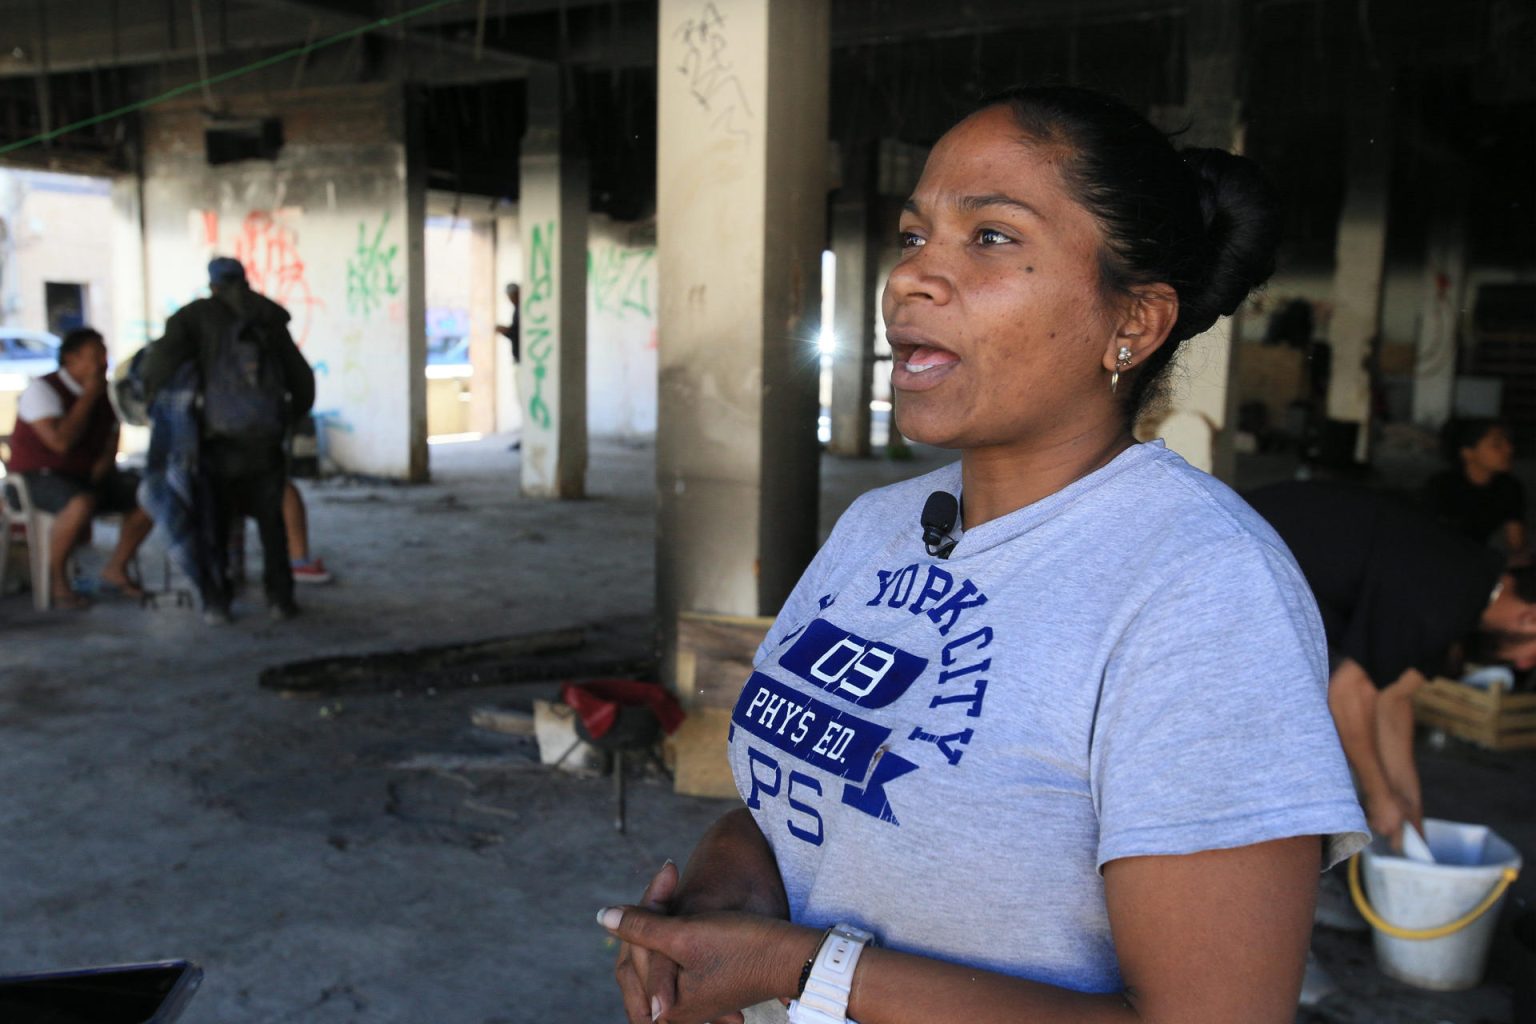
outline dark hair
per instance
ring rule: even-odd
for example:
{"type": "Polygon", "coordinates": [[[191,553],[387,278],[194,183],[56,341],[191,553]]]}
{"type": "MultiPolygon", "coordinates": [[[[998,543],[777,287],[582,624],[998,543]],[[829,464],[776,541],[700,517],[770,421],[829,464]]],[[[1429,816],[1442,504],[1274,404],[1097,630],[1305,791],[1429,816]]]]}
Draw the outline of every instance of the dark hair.
{"type": "MultiPolygon", "coordinates": [[[[1462,640],[1462,653],[1465,660],[1479,665],[1498,663],[1504,650],[1511,645],[1525,643],[1536,638],[1536,634],[1482,628],[1478,627],[1462,640]]],[[[1529,604],[1536,604],[1536,566],[1522,566],[1504,570],[1511,578],[1512,588],[1518,599],[1529,604]]]]}
{"type": "Polygon", "coordinates": [[[1474,418],[1454,418],[1447,421],[1441,433],[1442,449],[1446,458],[1453,463],[1459,463],[1459,454],[1461,450],[1474,447],[1495,429],[1508,430],[1506,425],[1503,421],[1493,418],[1478,417],[1474,418]]]}
{"type": "Polygon", "coordinates": [[[1064,147],[1070,154],[1062,166],[1065,181],[1083,207],[1095,217],[1106,238],[1100,257],[1100,282],[1107,296],[1127,296],[1136,286],[1166,282],[1179,296],[1179,313],[1166,342],[1143,365],[1128,393],[1128,410],[1134,415],[1168,366],[1181,342],[1210,328],[1220,316],[1229,315],[1273,273],[1280,228],[1279,196],[1255,162],[1220,150],[1195,148],[1176,151],[1166,136],[1133,109],[1108,96],[1071,86],[1014,87],[987,98],[977,110],[1006,105],[1022,132],[1033,142],[1064,147]]]}
{"type": "Polygon", "coordinates": [[[63,336],[58,349],[58,357],[61,366],[67,356],[93,342],[104,344],[104,336],[96,329],[86,326],[82,326],[71,330],[63,336]]]}

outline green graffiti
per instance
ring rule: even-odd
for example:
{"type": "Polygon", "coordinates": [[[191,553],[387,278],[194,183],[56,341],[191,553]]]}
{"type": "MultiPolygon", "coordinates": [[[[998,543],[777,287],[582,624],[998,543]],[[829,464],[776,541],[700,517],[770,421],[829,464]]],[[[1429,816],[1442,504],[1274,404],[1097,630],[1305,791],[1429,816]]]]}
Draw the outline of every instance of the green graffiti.
{"type": "Polygon", "coordinates": [[[400,284],[393,274],[394,262],[398,254],[398,245],[383,246],[383,237],[389,221],[389,214],[385,213],[370,241],[366,223],[358,224],[358,242],[355,254],[348,259],[347,272],[348,307],[353,315],[369,316],[383,305],[386,298],[396,296],[400,290],[400,284]]]}
{"type": "Polygon", "coordinates": [[[526,319],[523,328],[523,349],[532,365],[533,390],[528,402],[529,419],[543,429],[550,429],[552,422],[552,412],[543,394],[543,384],[548,375],[548,362],[554,351],[554,341],[550,325],[549,303],[553,297],[555,285],[553,251],[556,227],[554,220],[532,226],[529,260],[529,294],[525,304],[526,319]]]}
{"type": "Polygon", "coordinates": [[[610,244],[596,251],[588,251],[587,268],[595,310],[623,320],[631,314],[654,320],[653,293],[655,248],[627,249],[610,244]]]}

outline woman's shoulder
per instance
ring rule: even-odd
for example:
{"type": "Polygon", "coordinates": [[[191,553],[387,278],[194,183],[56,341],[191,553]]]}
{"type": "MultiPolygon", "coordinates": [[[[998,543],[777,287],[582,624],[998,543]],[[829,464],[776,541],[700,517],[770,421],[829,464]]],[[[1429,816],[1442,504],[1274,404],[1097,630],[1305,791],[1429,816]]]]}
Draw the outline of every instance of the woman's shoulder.
{"type": "Polygon", "coordinates": [[[1234,587],[1245,592],[1263,578],[1286,594],[1306,589],[1305,580],[1289,548],[1269,522],[1228,485],[1189,464],[1176,454],[1160,446],[1146,453],[1135,472],[1124,475],[1120,508],[1134,510],[1123,516],[1124,526],[1117,526],[1117,571],[1128,600],[1167,600],[1175,592],[1215,594],[1234,587]]]}
{"type": "Polygon", "coordinates": [[[1176,453],[1159,445],[1148,454],[1136,481],[1131,481],[1138,491],[1145,518],[1158,521],[1158,531],[1194,549],[1217,543],[1250,539],[1265,545],[1280,544],[1278,536],[1265,519],[1232,488],[1212,475],[1190,465],[1176,453]]]}

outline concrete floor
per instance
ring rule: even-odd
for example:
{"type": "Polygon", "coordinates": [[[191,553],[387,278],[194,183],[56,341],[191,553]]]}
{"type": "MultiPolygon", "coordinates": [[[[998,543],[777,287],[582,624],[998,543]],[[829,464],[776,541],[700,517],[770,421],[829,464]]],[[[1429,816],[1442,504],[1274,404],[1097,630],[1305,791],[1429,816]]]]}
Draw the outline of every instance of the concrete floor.
{"type": "MultiPolygon", "coordinates": [[[[0,972],[181,956],[199,961],[208,977],[185,1018],[188,1024],[368,1021],[407,1024],[555,1024],[620,1020],[606,939],[591,919],[599,905],[632,899],[666,857],[680,858],[728,803],[676,797],[655,775],[633,780],[628,835],[613,832],[610,783],[539,769],[531,742],[473,729],[469,710],[485,704],[526,705],[550,686],[371,694],[288,701],[255,685],[261,667],[325,654],[391,650],[591,623],[607,648],[644,647],[653,603],[653,451],[606,441],[594,444],[589,500],[557,506],[520,499],[505,439],[433,449],[434,484],[418,487],[340,481],[306,484],[315,546],[339,576],[335,585],[300,590],[305,616],[274,626],[253,606],[233,627],[207,628],[190,609],[147,610],[107,600],[85,614],[34,614],[24,594],[0,599],[0,972]]],[[[1327,932],[1317,944],[1345,991],[1299,1021],[1488,1022],[1508,1019],[1508,987],[1497,980],[1471,993],[1429,995],[1386,980],[1373,967],[1364,937],[1327,932]]],[[[1486,755],[1458,745],[1424,753],[1430,812],[1489,823],[1527,852],[1536,851],[1528,788],[1536,758],[1486,755]]],[[[860,490],[937,466],[943,457],[920,451],[913,463],[825,461],[823,529],[860,490]]],[[[144,565],[158,566],[152,540],[144,565]]]]}

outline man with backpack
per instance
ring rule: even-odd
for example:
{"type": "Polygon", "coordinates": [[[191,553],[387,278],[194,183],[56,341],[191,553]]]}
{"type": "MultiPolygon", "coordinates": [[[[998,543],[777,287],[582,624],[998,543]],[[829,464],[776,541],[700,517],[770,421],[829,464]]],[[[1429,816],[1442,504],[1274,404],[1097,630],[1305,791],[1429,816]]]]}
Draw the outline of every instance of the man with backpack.
{"type": "Polygon", "coordinates": [[[228,569],[229,526],[242,514],[256,519],[263,550],[263,581],[269,612],[274,619],[288,619],[297,613],[282,507],[286,475],[285,438],[293,423],[312,408],[315,390],[313,373],[288,332],[289,314],[282,306],[251,290],[240,261],[220,256],[209,263],[210,298],[192,301],[169,318],[164,336],[147,350],[141,374],[150,400],[189,361],[196,366],[201,394],[201,464],[209,484],[211,534],[208,544],[211,565],[203,585],[204,617],[211,623],[229,622],[232,590],[228,569]]]}

